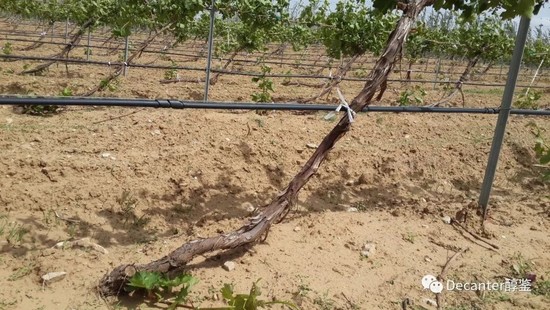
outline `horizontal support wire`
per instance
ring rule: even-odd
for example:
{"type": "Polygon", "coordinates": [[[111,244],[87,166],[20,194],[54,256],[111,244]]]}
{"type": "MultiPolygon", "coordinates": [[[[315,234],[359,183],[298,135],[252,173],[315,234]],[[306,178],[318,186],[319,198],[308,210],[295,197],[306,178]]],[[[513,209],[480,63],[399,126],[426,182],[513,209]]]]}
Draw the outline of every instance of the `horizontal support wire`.
{"type": "MultiPolygon", "coordinates": [[[[0,31],[0,35],[4,36],[4,38],[0,38],[0,40],[7,40],[7,41],[11,40],[5,37],[10,36],[16,36],[28,38],[31,37],[36,37],[37,39],[36,43],[40,42],[47,43],[44,40],[40,41],[40,39],[52,38],[51,35],[40,36],[42,35],[31,32],[18,32],[0,31]]],[[[92,36],[90,41],[104,42],[112,37],[104,37],[92,36]]],[[[302,57],[304,52],[284,52],[285,56],[291,56],[302,57]]],[[[312,44],[303,50],[312,49],[319,49],[324,46],[320,44],[312,44]]],[[[282,44],[272,43],[268,43],[267,47],[277,48],[282,44]]],[[[54,35],[53,38],[56,39],[65,39],[65,35],[54,35]]],[[[156,42],[151,44],[151,46],[161,46],[161,42],[156,42]]],[[[224,39],[215,39],[214,43],[224,41],[224,39]]],[[[143,41],[138,41],[135,43],[139,44],[143,43],[143,41]]],[[[123,41],[115,41],[113,42],[124,43],[123,41]]],[[[141,35],[139,34],[134,34],[131,36],[136,36],[141,35]]],[[[290,60],[296,59],[298,58],[287,58],[290,60]]],[[[196,42],[200,44],[201,39],[196,42]]],[[[141,33],[142,36],[147,34],[145,33],[141,33]]],[[[265,55],[269,54],[268,51],[265,55]]]]}
{"type": "MultiPolygon", "coordinates": [[[[339,79],[343,81],[350,81],[365,82],[369,80],[363,78],[341,77],[337,77],[321,75],[279,74],[267,74],[252,72],[233,71],[217,69],[211,69],[211,72],[229,75],[274,78],[291,78],[314,79],[323,79],[330,80],[339,79]]],[[[0,55],[0,58],[11,59],[31,60],[50,61],[57,61],[63,63],[70,63],[87,64],[113,66],[125,66],[123,62],[110,62],[78,59],[47,57],[40,57],[11,55],[0,55]]],[[[172,70],[173,69],[193,71],[204,72],[204,68],[184,66],[169,66],[145,64],[126,64],[127,67],[141,68],[160,69],[172,70]]],[[[456,84],[456,80],[428,80],[412,79],[408,80],[404,79],[388,79],[387,82],[404,82],[423,83],[456,84]]],[[[498,83],[464,82],[461,85],[485,86],[496,87],[504,87],[506,84],[498,83]]],[[[518,87],[540,89],[549,88],[550,86],[531,85],[518,85],[518,87]]]]}
{"type": "MultiPolygon", "coordinates": [[[[313,57],[304,57],[304,53],[293,53],[285,52],[284,55],[287,56],[293,55],[297,57],[286,57],[282,58],[278,56],[273,56],[269,51],[260,55],[256,55],[255,57],[260,58],[267,56],[288,61],[300,61],[300,63],[262,60],[261,63],[279,65],[285,65],[306,67],[327,68],[334,68],[329,64],[315,64],[320,60],[313,57]]],[[[198,54],[189,54],[190,50],[185,49],[181,52],[155,51],[147,50],[142,52],[152,54],[161,54],[178,56],[206,58],[206,56],[198,54]]],[[[50,42],[42,40],[16,39],[0,39],[0,40],[47,44],[54,45],[66,45],[66,43],[60,42],[50,42]]],[[[233,59],[234,62],[251,63],[259,63],[257,60],[243,59],[233,59]]],[[[112,49],[123,50],[123,48],[116,48],[94,45],[90,45],[90,48],[105,49],[114,50],[112,49]]],[[[91,37],[91,41],[103,42],[109,38],[97,38],[91,37]]],[[[419,70],[410,70],[411,72],[426,73],[433,73],[433,71],[419,70]]],[[[28,35],[22,35],[12,34],[8,32],[3,35],[28,37],[28,35]]],[[[457,64],[453,66],[457,69],[463,68],[467,65],[457,64]]],[[[494,73],[488,72],[483,75],[491,75],[500,76],[502,73],[494,73]]],[[[311,45],[309,49],[323,48],[323,46],[311,45]]],[[[79,44],[74,46],[85,48],[89,46],[83,44],[79,44]]],[[[124,44],[124,41],[113,41],[113,43],[124,44]]],[[[156,42],[159,48],[164,47],[160,42],[156,42]]],[[[279,48],[282,44],[269,44],[279,48]]],[[[230,60],[227,58],[215,58],[224,61],[230,60]]],[[[405,72],[410,71],[405,69],[398,70],[396,71],[405,72]]],[[[376,61],[363,62],[367,64],[372,64],[376,61]]],[[[200,47],[194,47],[195,51],[200,51],[200,47]]],[[[179,50],[176,48],[170,48],[166,50],[179,50]]],[[[65,36],[59,36],[58,38],[63,39],[65,36]]],[[[353,66],[352,69],[362,68],[353,66]]],[[[154,43],[149,45],[154,48],[154,43]]],[[[200,45],[200,40],[196,42],[200,45]]],[[[420,66],[425,64],[416,64],[420,66]]],[[[538,75],[541,77],[547,75],[538,75]]],[[[1,30],[0,34],[4,34],[1,30]]],[[[498,64],[494,64],[495,68],[498,64]]]]}
{"type": "MultiPolygon", "coordinates": [[[[228,61],[230,60],[235,63],[244,64],[248,66],[252,66],[260,64],[283,65],[303,67],[321,68],[325,68],[329,69],[338,67],[339,63],[333,65],[329,63],[321,64],[317,64],[318,59],[285,59],[288,60],[294,60],[294,62],[265,60],[242,59],[236,58],[233,59],[220,57],[214,58],[219,61],[228,61]]],[[[173,48],[169,48],[161,51],[146,49],[141,52],[145,54],[171,56],[177,56],[206,59],[206,56],[199,54],[192,54],[193,51],[188,50],[173,52],[167,50],[177,50],[173,48]]],[[[116,50],[123,51],[124,47],[111,47],[99,45],[76,44],[72,46],[74,47],[107,50],[116,50]]],[[[52,42],[23,39],[10,39],[9,41],[17,42],[40,43],[47,45],[60,45],[64,46],[68,44],[61,42],[52,42]]],[[[394,68],[392,71],[397,72],[425,73],[433,73],[433,70],[403,69],[394,68]]],[[[483,75],[490,76],[501,76],[501,73],[491,72],[487,72],[483,75]]],[[[364,66],[352,66],[350,70],[364,69],[364,66]]],[[[370,61],[362,61],[362,64],[375,64],[374,60],[370,61]]],[[[454,65],[455,69],[458,69],[464,67],[461,65],[454,65]]],[[[200,49],[195,49],[194,52],[200,52],[200,49]]],[[[116,42],[120,45],[124,44],[124,42],[116,42]]],[[[537,75],[540,77],[546,76],[544,74],[537,75]]],[[[258,54],[257,58],[261,58],[263,56],[258,54]]],[[[272,58],[278,59],[280,57],[272,56],[272,58]]],[[[424,64],[417,64],[417,66],[424,66],[424,64]]]]}
{"type": "MultiPolygon", "coordinates": [[[[7,36],[7,35],[22,36],[28,37],[31,36],[37,36],[38,38],[42,37],[33,32],[25,31],[11,31],[13,32],[5,31],[0,30],[0,34],[7,36]]],[[[92,36],[91,40],[94,41],[103,42],[109,38],[109,37],[96,36],[92,36]]],[[[302,56],[302,53],[285,52],[285,55],[289,55],[302,56]]],[[[324,47],[320,44],[314,44],[309,47],[314,49],[324,47]]],[[[65,37],[63,33],[59,35],[54,35],[53,38],[64,39],[65,37]]],[[[148,31],[141,31],[133,35],[146,35],[148,31]]],[[[267,45],[270,46],[277,47],[281,45],[281,44],[272,43],[267,45]]],[[[26,25],[30,26],[37,25],[34,23],[24,23],[20,25],[26,25]]],[[[4,18],[0,22],[10,24],[12,24],[4,18]]],[[[64,21],[60,21],[55,24],[64,24],[64,21]]],[[[218,40],[223,41],[223,38],[218,40]]],[[[47,42],[41,41],[45,44],[47,42]]],[[[50,34],[48,37],[52,37],[50,34]]],[[[435,57],[434,55],[429,57],[435,57]]],[[[499,64],[495,64],[496,67],[499,64]]],[[[459,67],[461,66],[456,66],[459,67]]]]}
{"type": "MultiPolygon", "coordinates": [[[[320,60],[313,57],[289,58],[281,58],[292,62],[261,60],[261,61],[249,59],[233,59],[220,57],[216,57],[217,60],[224,61],[232,60],[234,62],[242,63],[284,65],[295,66],[319,68],[334,68],[338,66],[329,64],[316,64],[320,60]],[[299,64],[295,62],[299,60],[299,64]]],[[[197,58],[206,58],[206,56],[200,54],[200,50],[197,46],[194,50],[190,50],[186,49],[182,51],[176,48],[169,48],[162,51],[146,49],[142,52],[144,53],[156,55],[179,56],[197,58]],[[176,50],[176,52],[171,52],[167,50],[176,50]],[[196,54],[191,54],[191,52],[199,52],[196,54]]],[[[102,45],[84,44],[78,44],[73,47],[112,50],[124,50],[124,47],[110,47],[102,45]]],[[[47,45],[67,45],[66,43],[60,42],[53,42],[25,39],[15,39],[11,38],[7,41],[19,42],[40,43],[47,45]]],[[[394,67],[394,71],[402,72],[425,73],[433,73],[433,71],[412,69],[413,70],[402,69],[396,70],[394,67]]],[[[503,75],[500,73],[488,72],[483,75],[493,75],[498,76],[503,75]]],[[[459,69],[466,66],[461,64],[456,64],[454,69],[459,69]]],[[[361,62],[364,64],[375,64],[374,60],[361,62]]],[[[270,53],[255,56],[260,59],[270,53]]],[[[364,67],[358,66],[352,66],[352,69],[361,69],[364,67]]],[[[121,45],[125,43],[122,41],[116,41],[112,43],[117,43],[121,45]]],[[[279,56],[271,56],[272,58],[281,59],[279,56]]],[[[424,64],[417,64],[417,66],[424,66],[424,64]]],[[[454,65],[447,64],[449,67],[454,65]]],[[[538,75],[541,77],[545,75],[538,75]]]]}
{"type": "MultiPolygon", "coordinates": [[[[318,60],[310,59],[301,60],[299,59],[293,59],[296,61],[300,61],[300,63],[292,62],[277,61],[245,59],[216,57],[215,59],[221,61],[230,61],[237,63],[252,63],[253,65],[262,64],[284,65],[295,66],[321,68],[332,68],[336,67],[329,64],[320,64],[306,63],[309,62],[315,62],[318,60]]],[[[176,56],[181,56],[185,57],[206,59],[206,56],[200,54],[194,54],[183,52],[176,52],[162,51],[146,49],[142,51],[142,53],[155,55],[176,56]]],[[[73,47],[109,50],[116,50],[123,51],[124,47],[116,47],[114,48],[106,46],[97,45],[78,44],[73,46],[73,47]]],[[[47,45],[60,45],[64,46],[68,44],[61,42],[55,42],[39,41],[24,39],[10,39],[9,41],[17,42],[40,43],[47,45]]],[[[411,70],[411,72],[430,73],[433,71],[425,71],[411,70]]],[[[366,64],[374,64],[374,61],[363,62],[366,64]]],[[[356,66],[351,69],[359,69],[362,67],[356,66]]],[[[116,42],[120,45],[124,44],[124,42],[116,42]]],[[[406,72],[409,70],[400,70],[406,72]]],[[[262,57],[260,54],[258,58],[262,57]]],[[[272,58],[278,58],[277,56],[272,58]]],[[[286,60],[292,60],[291,58],[286,60]]],[[[198,49],[195,50],[200,52],[198,49]]]]}
{"type": "MultiPolygon", "coordinates": [[[[230,102],[208,101],[210,102],[163,99],[165,100],[143,99],[105,98],[79,98],[73,97],[69,98],[63,97],[20,97],[0,96],[0,105],[38,105],[77,106],[106,106],[129,107],[169,108],[178,109],[206,109],[229,110],[269,110],[292,111],[334,111],[339,107],[334,105],[314,104],[303,104],[291,102],[287,103],[260,103],[230,102]]],[[[368,106],[360,112],[413,113],[432,113],[463,114],[499,114],[500,108],[454,108],[432,107],[392,106],[368,106]]],[[[510,114],[520,115],[543,116],[550,116],[550,110],[511,109],[510,114]]],[[[340,111],[347,112],[346,107],[340,111]]]]}
{"type": "MultiPolygon", "coordinates": [[[[291,61],[301,61],[298,63],[264,60],[260,63],[279,65],[285,65],[306,67],[327,68],[334,68],[329,64],[315,64],[320,60],[311,58],[304,57],[304,53],[297,53],[285,52],[284,55],[287,56],[293,55],[297,57],[288,58],[286,57],[273,56],[269,51],[260,55],[256,55],[256,57],[261,58],[266,56],[291,61]]],[[[173,55],[177,56],[207,58],[203,55],[176,52],[158,51],[145,50],[143,53],[173,55]]],[[[65,43],[59,42],[49,42],[42,40],[16,39],[11,38],[9,39],[5,38],[2,40],[12,41],[33,42],[37,43],[61,45],[66,45],[65,43]]],[[[34,33],[17,34],[17,32],[10,32],[0,31],[0,34],[7,36],[23,36],[28,38],[29,34],[33,35],[34,33]]],[[[259,61],[247,59],[233,59],[234,62],[249,63],[259,63],[259,61]]],[[[91,37],[91,41],[103,42],[109,38],[97,37],[91,37]]],[[[315,44],[303,50],[321,48],[324,46],[315,44]]],[[[417,70],[409,70],[412,72],[425,73],[433,73],[433,71],[417,70]]],[[[501,73],[487,72],[483,75],[488,75],[501,76],[501,73]]],[[[108,47],[91,45],[90,48],[113,49],[108,47]]],[[[461,64],[460,64],[453,65],[457,70],[466,66],[461,64]]],[[[273,43],[267,45],[274,47],[279,47],[282,45],[273,43]]],[[[397,72],[405,72],[410,71],[405,69],[393,70],[397,72]]],[[[74,46],[87,48],[87,45],[79,44],[74,46]]],[[[230,60],[226,58],[215,58],[223,61],[230,60]]],[[[123,41],[114,41],[113,43],[123,44],[123,41]]],[[[57,36],[55,38],[63,39],[64,35],[57,36]]],[[[157,42],[161,48],[163,43],[157,42]]],[[[367,64],[374,63],[374,61],[368,61],[367,64]]],[[[352,69],[362,68],[353,66],[352,69]]],[[[540,77],[546,76],[545,74],[541,74],[540,77]]],[[[174,48],[168,48],[174,50],[178,50],[174,48]]],[[[116,49],[123,50],[123,48],[118,48],[116,49]]],[[[197,46],[195,49],[200,50],[197,46]]],[[[154,46],[154,44],[150,44],[150,46],[154,46]]],[[[498,66],[498,63],[493,66],[498,66]]],[[[185,52],[189,50],[184,50],[185,52]]]]}

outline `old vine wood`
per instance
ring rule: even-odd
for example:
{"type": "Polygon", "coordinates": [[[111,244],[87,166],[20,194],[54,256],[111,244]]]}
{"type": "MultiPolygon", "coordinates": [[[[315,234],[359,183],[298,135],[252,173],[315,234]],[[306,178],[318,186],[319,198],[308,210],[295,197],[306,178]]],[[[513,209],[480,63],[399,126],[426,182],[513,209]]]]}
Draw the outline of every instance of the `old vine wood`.
{"type": "MultiPolygon", "coordinates": [[[[186,243],[167,255],[157,260],[147,264],[124,264],[115,268],[101,279],[98,288],[100,293],[104,296],[110,296],[124,293],[124,287],[130,277],[138,271],[160,272],[169,274],[182,271],[185,267],[194,257],[208,252],[231,249],[252,245],[260,240],[269,230],[271,225],[284,219],[296,201],[298,193],[301,189],[317,171],[333,147],[351,128],[351,122],[345,115],[332,130],[327,134],[313,154],[284,190],[269,204],[262,209],[260,213],[248,219],[247,223],[233,232],[208,238],[194,240],[186,243]]],[[[384,86],[390,72],[401,52],[404,43],[413,26],[418,15],[425,7],[433,4],[435,0],[422,0],[406,4],[400,3],[399,7],[403,12],[394,29],[389,37],[384,50],[373,69],[367,77],[367,82],[363,89],[351,102],[350,108],[357,112],[370,104],[377,91],[383,92],[384,86]]]]}

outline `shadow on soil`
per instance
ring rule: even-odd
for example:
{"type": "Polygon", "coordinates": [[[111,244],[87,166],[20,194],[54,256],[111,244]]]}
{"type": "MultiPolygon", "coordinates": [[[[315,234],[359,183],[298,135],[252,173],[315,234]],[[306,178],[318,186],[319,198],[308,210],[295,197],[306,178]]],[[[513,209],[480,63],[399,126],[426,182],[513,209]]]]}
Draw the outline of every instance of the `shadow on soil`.
{"type": "MultiPolygon", "coordinates": [[[[95,213],[102,223],[92,222],[77,215],[67,218],[54,214],[52,210],[46,210],[23,219],[18,219],[27,230],[18,244],[2,244],[0,252],[21,256],[32,250],[48,248],[63,240],[91,237],[106,248],[116,245],[142,244],[169,237],[177,237],[183,240],[196,237],[198,230],[207,230],[209,235],[216,233],[226,233],[225,229],[236,229],[250,214],[249,207],[261,207],[275,196],[277,192],[285,186],[295,171],[289,173],[281,168],[268,165],[260,165],[270,185],[258,191],[252,192],[232,181],[233,176],[221,173],[215,182],[205,183],[199,175],[196,180],[202,185],[191,188],[182,180],[168,179],[169,189],[161,194],[153,193],[143,190],[136,192],[124,191],[113,201],[106,201],[105,207],[95,213]],[[218,225],[218,221],[231,220],[230,224],[218,225]]],[[[360,211],[380,209],[389,211],[431,213],[441,210],[420,210],[418,201],[411,199],[411,194],[421,197],[428,197],[441,201],[462,202],[461,193],[479,189],[482,181],[474,177],[449,180],[454,191],[445,192],[438,188],[438,181],[424,175],[412,173],[409,177],[412,182],[399,182],[403,175],[393,171],[392,165],[383,161],[375,171],[366,177],[355,179],[343,172],[339,175],[315,176],[309,184],[309,195],[304,199],[298,197],[301,208],[291,212],[291,217],[299,217],[311,212],[344,211],[353,206],[360,211]]],[[[537,161],[529,150],[516,144],[510,144],[514,157],[514,175],[509,176],[510,181],[528,189],[544,186],[540,180],[539,173],[533,165],[537,161]]],[[[254,165],[249,156],[253,151],[243,142],[239,147],[246,164],[254,165]]],[[[495,187],[494,193],[504,196],[510,194],[495,187]]]]}
{"type": "Polygon", "coordinates": [[[509,143],[509,146],[512,151],[515,161],[520,165],[516,165],[514,174],[508,177],[509,181],[515,184],[518,184],[527,190],[534,190],[541,187],[545,187],[541,177],[543,172],[543,168],[537,166],[538,160],[533,156],[533,152],[527,148],[516,143],[509,143]]]}
{"type": "MultiPolygon", "coordinates": [[[[203,186],[187,188],[182,180],[169,179],[170,189],[160,195],[143,190],[138,192],[124,191],[113,201],[104,203],[105,207],[95,213],[102,223],[92,222],[78,215],[67,217],[59,216],[50,210],[19,220],[28,231],[25,241],[20,247],[6,244],[0,249],[0,253],[10,253],[17,256],[25,255],[27,251],[48,248],[63,240],[90,237],[106,248],[116,245],[144,244],[168,237],[176,237],[186,240],[191,236],[196,236],[196,231],[205,228],[215,227],[219,221],[234,220],[234,224],[229,225],[225,224],[216,229],[214,233],[227,233],[224,229],[229,226],[233,229],[238,228],[250,213],[249,207],[263,207],[288,181],[288,174],[279,167],[263,165],[265,176],[271,185],[265,187],[260,191],[252,192],[234,184],[228,174],[220,174],[215,184],[203,182],[200,177],[196,178],[203,186]]],[[[292,217],[301,216],[309,212],[344,211],[350,206],[355,206],[362,212],[373,208],[390,210],[414,206],[400,192],[394,184],[387,184],[375,175],[367,180],[356,180],[349,184],[349,175],[344,173],[339,176],[313,180],[311,186],[316,186],[305,200],[299,199],[299,203],[306,210],[290,212],[292,217]]]]}

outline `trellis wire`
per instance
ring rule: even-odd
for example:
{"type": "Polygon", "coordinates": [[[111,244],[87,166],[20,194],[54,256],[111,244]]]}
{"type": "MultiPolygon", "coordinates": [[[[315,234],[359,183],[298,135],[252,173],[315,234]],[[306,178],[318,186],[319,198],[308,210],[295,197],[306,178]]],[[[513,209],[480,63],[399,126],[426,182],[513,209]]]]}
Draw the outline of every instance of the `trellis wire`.
{"type": "MultiPolygon", "coordinates": [[[[126,64],[123,62],[89,61],[81,59],[46,57],[18,56],[13,55],[0,55],[0,58],[51,61],[57,61],[61,63],[69,63],[86,64],[112,66],[118,66],[155,69],[164,69],[169,70],[173,69],[193,71],[200,71],[205,72],[204,68],[185,66],[169,66],[145,64],[134,64],[136,63],[126,64]]],[[[324,75],[290,74],[266,74],[254,72],[247,72],[216,69],[210,69],[211,72],[220,73],[228,75],[274,78],[290,78],[331,80],[337,78],[332,76],[324,75]]],[[[442,81],[443,80],[397,79],[388,79],[388,82],[400,82],[423,83],[453,84],[457,82],[451,79],[442,81]]],[[[499,83],[463,82],[463,85],[491,87],[504,87],[506,84],[499,83]]],[[[340,80],[345,81],[365,82],[368,80],[364,78],[341,77],[340,80]]],[[[533,85],[531,88],[544,89],[549,88],[550,86],[533,85]]],[[[517,87],[527,87],[530,85],[520,85],[517,87]]]]}
{"type": "MultiPolygon", "coordinates": [[[[103,42],[110,37],[95,37],[91,40],[95,40],[103,42]]],[[[293,53],[285,52],[285,55],[294,55],[299,56],[302,54],[300,53],[293,53]]],[[[27,32],[25,32],[25,36],[32,35],[36,35],[35,33],[27,32]]],[[[316,44],[311,48],[318,48],[322,47],[322,45],[316,44]]],[[[278,46],[282,44],[274,44],[274,46],[278,46]]],[[[63,34],[62,36],[61,34],[60,38],[64,38],[63,34]]],[[[306,47],[306,51],[308,48],[310,47],[306,47]]],[[[429,57],[429,55],[426,55],[426,57],[429,57]]],[[[1,34],[3,32],[1,31],[0,31],[1,34]]],[[[216,39],[213,40],[216,42],[216,39]]],[[[271,45],[273,44],[269,44],[267,45],[271,45]]],[[[493,73],[488,73],[491,74],[493,73]]]]}
{"type": "MultiPolygon", "coordinates": [[[[314,60],[310,59],[303,60],[299,63],[294,62],[259,60],[235,58],[231,60],[235,63],[243,64],[244,63],[251,66],[255,66],[260,62],[263,64],[282,65],[303,67],[322,68],[333,68],[336,66],[329,64],[324,64],[306,63],[309,62],[314,62],[314,60]]],[[[145,49],[142,53],[147,54],[173,56],[180,56],[192,58],[207,58],[207,56],[197,54],[174,52],[145,49]]],[[[113,50],[124,50],[124,48],[112,47],[89,44],[80,44],[74,45],[74,47],[86,48],[87,61],[89,57],[88,53],[90,48],[96,49],[113,50]]],[[[39,40],[17,39],[9,39],[9,41],[21,42],[38,43],[40,42],[44,44],[53,45],[66,45],[65,43],[57,42],[43,42],[39,40]]],[[[413,73],[433,73],[433,70],[403,69],[394,68],[393,72],[405,72],[409,71],[413,73]]],[[[351,66],[351,70],[365,69],[362,65],[351,66]]],[[[229,58],[217,57],[214,59],[221,61],[226,61],[230,60],[229,58]]],[[[365,64],[374,64],[374,61],[356,61],[365,64]]],[[[500,73],[487,72],[483,75],[500,75],[500,73]]],[[[461,68],[461,65],[457,65],[456,68],[461,68]]],[[[539,78],[545,75],[539,74],[539,78]]]]}
{"type": "MultiPolygon", "coordinates": [[[[297,67],[334,68],[329,64],[322,65],[318,64],[298,63],[290,63],[277,61],[273,61],[242,59],[237,59],[231,60],[236,64],[248,63],[251,66],[257,65],[259,62],[268,64],[285,65],[297,67]]],[[[167,55],[176,55],[194,58],[202,58],[205,56],[194,54],[167,52],[152,51],[147,49],[142,52],[145,53],[167,55]]],[[[113,48],[102,46],[98,46],[90,45],[89,49],[87,45],[75,45],[78,47],[84,47],[88,61],[90,56],[90,48],[104,49],[112,50],[113,49],[123,50],[126,48],[113,48]]],[[[44,60],[51,60],[51,58],[45,57],[22,56],[14,55],[8,55],[13,59],[44,60]]],[[[194,70],[188,67],[178,66],[159,66],[150,68],[163,69],[171,69],[194,70]]],[[[470,85],[487,86],[502,86],[505,84],[495,84],[473,83],[470,85]]],[[[448,83],[450,82],[441,81],[437,79],[439,73],[435,73],[434,87],[439,83],[448,83]]],[[[433,71],[415,70],[411,70],[412,73],[433,73],[433,71]]],[[[33,42],[37,43],[41,41],[17,39],[13,41],[33,42]]],[[[394,68],[393,72],[406,72],[410,70],[394,68]]],[[[64,43],[50,42],[41,42],[44,44],[54,44],[65,45],[64,43]]],[[[500,76],[501,73],[494,73],[488,72],[483,75],[496,75],[500,76]]],[[[439,71],[441,65],[438,60],[435,70],[439,71]]],[[[365,67],[357,66],[359,67],[353,66],[352,70],[363,69],[365,67]]],[[[343,80],[363,80],[360,78],[355,79],[351,78],[343,78],[343,80]]],[[[215,58],[220,61],[225,61],[230,60],[227,58],[215,58]]],[[[374,63],[369,61],[367,62],[363,61],[362,64],[367,64],[374,63]]],[[[545,76],[544,74],[538,74],[537,76],[541,78],[545,76]]],[[[298,76],[286,75],[284,77],[296,77],[298,76]]],[[[252,76],[257,76],[262,74],[256,72],[256,75],[249,75],[252,76]]],[[[546,88],[545,86],[537,87],[530,87],[533,88],[546,88]]],[[[525,72],[526,77],[530,72],[525,72]]],[[[311,77],[314,78],[326,78],[324,77],[311,77]]],[[[64,60],[69,62],[72,60],[68,59],[64,60]]],[[[98,64],[96,63],[90,62],[90,64],[98,64]]],[[[75,59],[76,62],[81,59],[75,59]]],[[[401,80],[406,82],[409,80],[401,80]]],[[[459,66],[453,66],[458,68],[459,66]]]]}
{"type": "MultiPolygon", "coordinates": [[[[278,65],[285,65],[305,67],[330,68],[334,67],[329,64],[316,64],[317,60],[307,59],[300,59],[300,64],[284,62],[282,61],[275,61],[263,60],[262,63],[278,65]],[[314,64],[306,63],[314,61],[314,64]]],[[[162,51],[157,51],[145,50],[143,53],[172,55],[176,55],[188,57],[195,57],[206,58],[206,56],[186,53],[182,53],[162,51]]],[[[258,60],[242,59],[233,59],[234,62],[257,64],[258,60]]],[[[500,73],[487,72],[483,75],[489,75],[502,76],[502,63],[500,73]]],[[[40,42],[35,40],[21,39],[9,39],[14,41],[33,42],[40,42]]],[[[411,72],[424,73],[431,73],[434,71],[420,70],[411,70],[411,72]]],[[[65,43],[55,42],[41,42],[45,44],[54,44],[65,45],[65,43]]],[[[112,48],[101,46],[92,46],[90,47],[108,49],[120,49],[118,48],[112,48]]],[[[453,67],[460,68],[464,67],[464,65],[461,64],[457,65],[453,65],[453,67]]],[[[259,58],[265,57],[267,53],[257,56],[259,58]]],[[[283,58],[286,60],[296,60],[296,58],[283,58]]],[[[226,58],[215,58],[219,60],[230,60],[226,58]]],[[[362,68],[354,65],[352,69],[362,68]]],[[[393,70],[396,71],[400,71],[404,72],[408,70],[393,70]]],[[[546,76],[543,74],[539,74],[540,77],[546,76]]],[[[534,70],[534,69],[527,67],[528,70],[534,70]]],[[[529,76],[529,71],[524,74],[529,76]]],[[[75,45],[78,46],[85,47],[85,45],[75,45]]],[[[284,55],[291,55],[288,52],[284,55]]],[[[374,62],[366,62],[370,64],[374,62]]]]}

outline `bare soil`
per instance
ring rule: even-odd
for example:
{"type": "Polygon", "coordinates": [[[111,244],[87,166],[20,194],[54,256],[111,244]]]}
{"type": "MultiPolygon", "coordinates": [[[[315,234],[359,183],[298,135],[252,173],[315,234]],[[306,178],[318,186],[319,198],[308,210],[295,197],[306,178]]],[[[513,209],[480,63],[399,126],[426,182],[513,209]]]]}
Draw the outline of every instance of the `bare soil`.
{"type": "MultiPolygon", "coordinates": [[[[323,119],[326,113],[302,114],[270,111],[266,113],[222,111],[72,107],[48,118],[17,113],[12,107],[0,107],[0,309],[153,309],[167,306],[137,297],[103,300],[94,292],[100,278],[118,264],[132,262],[143,263],[155,260],[189,240],[233,230],[249,215],[249,207],[262,207],[279,193],[314,150],[306,145],[319,143],[334,123],[323,119]],[[58,242],[86,237],[107,249],[107,255],[91,249],[54,247],[58,242]],[[44,284],[41,275],[57,271],[68,272],[61,281],[44,284]]],[[[530,128],[535,123],[549,140],[550,119],[511,115],[491,196],[489,218],[482,233],[474,204],[479,195],[497,116],[491,115],[389,114],[373,113],[359,115],[350,135],[340,141],[318,173],[301,193],[298,205],[285,221],[273,227],[265,242],[249,250],[196,258],[188,271],[201,280],[190,295],[196,306],[221,306],[219,290],[225,283],[234,283],[236,292],[247,292],[257,279],[265,299],[291,300],[304,309],[401,309],[407,299],[411,309],[436,309],[426,301],[436,296],[422,287],[421,280],[425,274],[438,275],[449,258],[458,250],[469,249],[451,264],[446,278],[455,282],[504,282],[506,277],[517,279],[532,273],[541,284],[550,282],[550,197],[548,185],[542,182],[533,147],[536,142],[530,128]],[[493,249],[441,220],[445,216],[453,217],[464,208],[469,210],[465,226],[499,248],[493,249]],[[376,252],[367,259],[360,254],[365,243],[376,244],[376,252]],[[226,271],[220,266],[229,259],[237,263],[234,271],[226,271]]],[[[94,87],[110,72],[108,67],[89,65],[68,65],[55,65],[41,76],[17,75],[26,66],[36,66],[36,61],[0,62],[0,94],[59,95],[67,86],[77,95],[94,87]]],[[[120,78],[115,88],[96,95],[108,97],[202,99],[203,83],[159,84],[166,70],[130,68],[128,76],[120,78]]],[[[443,291],[444,309],[550,309],[550,293],[487,291],[443,291]]],[[[250,101],[250,95],[259,90],[249,77],[222,75],[219,82],[211,88],[211,100],[250,101]]],[[[466,107],[498,107],[502,89],[465,86],[466,107]]],[[[315,95],[320,89],[281,85],[283,79],[276,79],[273,97],[275,101],[290,101],[315,95]]],[[[47,44],[30,52],[17,49],[30,44],[13,42],[14,55],[50,56],[60,49],[47,44]]],[[[405,84],[392,82],[381,105],[394,105],[405,84]]],[[[442,88],[425,84],[426,103],[440,98],[442,88]]],[[[350,100],[363,83],[344,82],[341,90],[350,100]]],[[[103,56],[94,51],[92,60],[116,60],[116,56],[103,56]]],[[[155,61],[157,56],[144,54],[139,63],[155,61]]],[[[274,66],[275,73],[298,69],[274,66]]],[[[322,102],[338,102],[334,93],[322,102]]],[[[200,78],[202,72],[178,73],[200,78]]],[[[458,97],[451,104],[463,105],[458,97]]],[[[549,102],[546,92],[540,102],[549,102]]],[[[10,37],[0,39],[2,47],[10,37]]],[[[80,47],[74,55],[84,55],[80,47]]],[[[171,63],[159,59],[155,64],[171,63]]]]}

